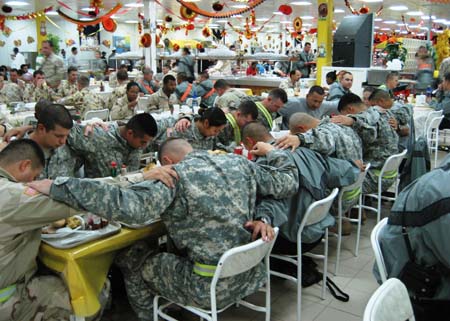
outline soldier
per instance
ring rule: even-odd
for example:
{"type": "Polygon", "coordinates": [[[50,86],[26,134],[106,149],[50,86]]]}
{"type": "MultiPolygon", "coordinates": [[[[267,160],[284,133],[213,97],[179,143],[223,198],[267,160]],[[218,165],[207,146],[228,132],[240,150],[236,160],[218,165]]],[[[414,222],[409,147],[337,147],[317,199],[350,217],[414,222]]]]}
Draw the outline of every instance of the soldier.
{"type": "MultiPolygon", "coordinates": [[[[126,125],[119,125],[116,123],[111,123],[108,132],[100,128],[94,128],[91,136],[87,138],[84,134],[84,128],[79,126],[75,126],[68,137],[67,148],[84,163],[85,176],[92,178],[111,176],[111,162],[116,162],[118,168],[120,169],[122,165],[126,165],[129,172],[139,170],[139,164],[142,151],[157,134],[157,123],[150,114],[144,113],[135,115],[128,121],[126,125]]],[[[56,155],[58,162],[74,164],[70,154],[65,150],[58,150],[56,155]],[[61,156],[62,152],[67,152],[61,156]]],[[[51,169],[54,173],[59,170],[60,164],[55,164],[51,169]]],[[[77,169],[72,169],[72,174],[77,169]]]]}
{"type": "Polygon", "coordinates": [[[158,84],[153,78],[154,73],[150,68],[146,67],[143,71],[143,77],[144,78],[139,81],[138,82],[139,88],[141,92],[147,95],[153,94],[159,90],[159,86],[158,84]]]}
{"type": "Polygon", "coordinates": [[[2,89],[1,87],[0,95],[6,97],[6,102],[16,102],[23,101],[23,91],[25,87],[25,82],[19,78],[17,69],[12,69],[9,74],[10,76],[10,81],[5,83],[3,87],[2,89]]]}
{"type": "Polygon", "coordinates": [[[63,98],[58,102],[67,105],[73,105],[78,112],[80,113],[81,117],[84,117],[85,113],[90,110],[97,110],[103,108],[103,101],[99,95],[89,89],[89,79],[85,76],[80,76],[77,82],[78,91],[67,97],[63,98]]]}
{"type": "Polygon", "coordinates": [[[298,70],[293,70],[289,73],[289,77],[285,79],[280,82],[279,88],[285,90],[289,97],[290,96],[294,96],[295,92],[296,89],[299,88],[299,79],[300,79],[302,75],[300,71],[298,70]]]}
{"type": "MultiPolygon", "coordinates": [[[[199,117],[195,117],[191,125],[188,129],[183,131],[173,130],[170,134],[171,137],[183,138],[187,140],[195,150],[214,150],[217,136],[224,128],[227,123],[227,119],[224,112],[220,108],[212,107],[199,112],[199,117]]],[[[167,139],[167,134],[160,138],[161,141],[167,139]]]]}
{"type": "Polygon", "coordinates": [[[56,55],[53,51],[53,43],[47,39],[42,42],[41,52],[43,56],[43,60],[42,64],[40,68],[45,75],[48,86],[54,89],[58,88],[62,79],[64,78],[64,63],[63,59],[56,55]]]}
{"type": "Polygon", "coordinates": [[[126,88],[128,81],[128,75],[127,71],[121,70],[120,69],[117,73],[117,85],[112,92],[106,104],[106,107],[111,110],[111,109],[116,101],[120,98],[125,96],[126,94],[126,88]]]}
{"type": "Polygon", "coordinates": [[[178,64],[178,73],[182,73],[183,72],[186,76],[189,82],[191,82],[196,79],[195,78],[194,66],[195,64],[195,59],[191,54],[190,50],[186,47],[182,49],[182,57],[179,59],[178,64]]]}
{"type": "Polygon", "coordinates": [[[204,71],[204,72],[200,73],[198,83],[196,86],[196,92],[198,96],[202,98],[201,103],[204,106],[209,107],[213,107],[217,94],[214,88],[214,83],[209,79],[209,75],[208,72],[204,71]]]}
{"type": "Polygon", "coordinates": [[[442,110],[445,117],[442,120],[439,129],[445,129],[450,128],[450,72],[447,72],[443,77],[443,81],[441,85],[441,89],[439,91],[439,97],[435,100],[431,101],[430,99],[428,100],[431,107],[437,110],[442,110]]]}
{"type": "Polygon", "coordinates": [[[62,80],[60,85],[57,90],[57,94],[62,98],[64,98],[70,96],[74,94],[78,91],[77,78],[78,80],[78,69],[74,66],[72,66],[68,68],[68,73],[67,71],[68,76],[67,80],[62,80]]]}
{"type": "Polygon", "coordinates": [[[173,104],[176,104],[178,101],[177,97],[175,94],[176,84],[176,80],[174,76],[170,75],[166,75],[163,79],[163,85],[157,92],[153,94],[149,97],[147,107],[146,106],[147,111],[155,110],[164,111],[171,110],[169,111],[173,112],[173,104]]]}
{"type": "Polygon", "coordinates": [[[327,97],[327,101],[337,101],[344,95],[351,92],[350,89],[352,87],[353,81],[353,77],[352,73],[347,71],[344,71],[339,73],[339,84],[338,86],[330,87],[330,89],[327,97]]]}
{"type": "MultiPolygon", "coordinates": [[[[363,153],[363,158],[365,162],[370,162],[371,166],[364,182],[363,189],[363,194],[373,193],[378,190],[378,177],[381,169],[388,157],[398,153],[398,135],[389,123],[390,114],[373,107],[369,108],[361,101],[360,97],[352,93],[343,96],[340,101],[338,108],[341,114],[332,118],[332,122],[352,127],[360,137],[364,146],[363,153]]],[[[395,178],[388,175],[382,179],[382,191],[386,191],[394,182],[395,178]]]]}
{"type": "Polygon", "coordinates": [[[197,96],[196,89],[194,85],[188,81],[187,75],[183,72],[179,72],[177,75],[177,85],[175,91],[177,98],[180,103],[185,103],[185,101],[189,98],[196,98],[197,96]]]}
{"type": "Polygon", "coordinates": [[[114,104],[111,110],[111,120],[121,120],[129,118],[133,116],[135,107],[137,106],[139,94],[139,87],[138,83],[134,82],[129,82],[126,87],[126,95],[118,99],[114,104]]]}
{"type": "Polygon", "coordinates": [[[329,156],[349,161],[362,160],[362,145],[360,137],[350,128],[333,123],[329,117],[324,118],[320,120],[305,113],[296,113],[291,116],[289,123],[290,131],[291,135],[278,139],[277,146],[281,148],[286,148],[292,146],[293,150],[299,146],[307,147],[325,156],[329,156]]]}
{"type": "Polygon", "coordinates": [[[45,157],[38,144],[28,139],[22,139],[10,143],[0,154],[0,198],[1,202],[0,213],[0,232],[2,236],[0,243],[0,267],[2,276],[0,280],[0,320],[36,320],[39,315],[39,320],[56,321],[68,320],[72,310],[68,293],[61,279],[55,276],[36,276],[37,265],[36,260],[41,239],[41,228],[57,220],[74,215],[76,211],[61,203],[52,200],[33,189],[22,184],[31,181],[37,177],[45,165],[45,157]]]}
{"type": "Polygon", "coordinates": [[[337,106],[339,102],[324,102],[325,92],[323,88],[319,86],[312,86],[309,91],[305,98],[290,98],[288,102],[280,109],[279,114],[283,117],[282,122],[282,129],[289,129],[289,120],[292,114],[299,112],[303,112],[308,114],[316,118],[321,118],[325,115],[329,115],[333,113],[338,113],[337,106]]]}
{"type": "Polygon", "coordinates": [[[121,64],[116,72],[112,72],[109,76],[109,86],[112,88],[114,88],[118,86],[119,85],[118,80],[118,73],[119,71],[123,71],[128,72],[128,68],[127,65],[123,64],[121,64]]]}
{"type": "Polygon", "coordinates": [[[385,83],[379,86],[378,89],[381,89],[387,91],[389,94],[390,98],[394,99],[394,94],[393,90],[398,86],[399,80],[399,73],[396,71],[392,71],[387,74],[385,83]]]}
{"type": "Polygon", "coordinates": [[[46,84],[46,77],[43,71],[37,69],[33,74],[33,78],[32,83],[27,84],[24,91],[23,96],[23,100],[26,102],[37,102],[42,99],[53,101],[54,91],[46,84]]]}
{"type": "Polygon", "coordinates": [[[272,130],[273,126],[273,120],[278,117],[278,112],[287,102],[287,96],[286,91],[280,88],[277,88],[270,91],[267,97],[260,101],[255,102],[258,109],[259,114],[257,120],[261,122],[268,130],[272,130]]]}
{"type": "Polygon", "coordinates": [[[303,78],[308,78],[311,72],[311,68],[317,63],[314,60],[314,55],[311,51],[311,43],[307,42],[306,42],[304,46],[304,50],[300,53],[293,66],[293,69],[298,69],[301,73],[303,78]]]}
{"type": "Polygon", "coordinates": [[[234,88],[231,88],[229,84],[223,79],[219,79],[214,83],[214,88],[218,96],[214,102],[214,106],[223,109],[225,113],[232,109],[236,109],[240,104],[242,100],[248,99],[247,95],[241,91],[234,88]]]}
{"type": "MultiPolygon", "coordinates": [[[[255,148],[257,153],[267,154],[267,163],[272,166],[259,166],[238,155],[210,155],[205,151],[192,152],[192,147],[182,139],[168,140],[161,148],[159,155],[163,164],[183,160],[174,166],[179,178],[174,189],[167,188],[164,184],[151,181],[141,183],[126,189],[93,181],[67,178],[50,181],[34,182],[32,186],[46,193],[50,193],[51,197],[74,205],[95,213],[101,211],[109,218],[127,222],[144,222],[160,216],[177,248],[187,255],[181,256],[170,253],[163,253],[152,256],[150,251],[144,247],[138,252],[133,248],[119,256],[118,263],[123,272],[129,300],[140,318],[145,321],[151,318],[152,294],[158,294],[185,305],[194,305],[204,309],[210,306],[210,278],[221,255],[230,248],[246,244],[260,235],[265,240],[273,239],[273,231],[270,225],[272,220],[271,213],[256,213],[256,203],[257,191],[260,196],[286,197],[295,193],[298,184],[296,169],[284,153],[273,149],[269,144],[260,143],[255,148]],[[207,274],[200,273],[200,267],[207,269],[207,274]]],[[[216,295],[219,309],[254,292],[265,283],[264,266],[259,263],[254,269],[239,275],[219,280],[216,295]]]]}

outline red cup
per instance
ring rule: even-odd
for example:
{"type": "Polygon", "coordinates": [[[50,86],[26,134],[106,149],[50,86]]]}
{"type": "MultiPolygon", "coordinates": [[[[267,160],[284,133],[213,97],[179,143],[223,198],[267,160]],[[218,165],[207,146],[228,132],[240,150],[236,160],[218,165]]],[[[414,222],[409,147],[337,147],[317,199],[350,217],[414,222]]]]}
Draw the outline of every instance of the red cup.
{"type": "Polygon", "coordinates": [[[234,154],[241,155],[243,154],[243,147],[241,146],[236,146],[234,149],[234,154]]]}

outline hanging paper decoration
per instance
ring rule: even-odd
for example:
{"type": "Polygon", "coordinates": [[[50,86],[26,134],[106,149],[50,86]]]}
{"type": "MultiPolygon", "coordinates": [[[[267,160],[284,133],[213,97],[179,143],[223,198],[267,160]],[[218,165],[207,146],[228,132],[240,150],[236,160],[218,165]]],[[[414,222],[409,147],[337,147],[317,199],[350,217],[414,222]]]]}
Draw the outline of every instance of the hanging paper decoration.
{"type": "Polygon", "coordinates": [[[15,47],[20,47],[21,45],[21,40],[20,39],[18,40],[14,40],[13,42],[15,47]]]}
{"type": "Polygon", "coordinates": [[[4,36],[9,37],[12,31],[9,27],[5,26],[2,33],[3,33],[4,36]]]}
{"type": "Polygon", "coordinates": [[[187,2],[183,0],[177,0],[181,5],[184,8],[188,9],[193,12],[200,15],[211,18],[227,18],[247,12],[254,9],[259,5],[263,3],[266,0],[254,0],[250,2],[247,2],[247,7],[220,13],[207,11],[199,8],[195,4],[191,2],[187,2]]]}
{"type": "Polygon", "coordinates": [[[42,36],[46,36],[47,34],[46,28],[46,24],[45,21],[41,21],[40,26],[40,35],[42,36]]]}
{"type": "Polygon", "coordinates": [[[12,11],[12,7],[11,7],[7,5],[3,5],[2,7],[2,11],[5,13],[11,13],[12,11]]]}
{"type": "Polygon", "coordinates": [[[293,22],[294,31],[298,33],[300,33],[303,25],[302,19],[300,17],[296,17],[293,22]]]}
{"type": "Polygon", "coordinates": [[[102,25],[105,31],[111,32],[115,32],[117,28],[117,24],[116,23],[112,18],[108,17],[102,19],[102,25]]]}
{"type": "Polygon", "coordinates": [[[139,22],[138,25],[138,33],[141,34],[143,30],[143,27],[141,22],[139,22]]]}
{"type": "MultiPolygon", "coordinates": [[[[195,11],[190,8],[189,8],[182,6],[180,8],[180,13],[181,17],[185,20],[192,20],[198,15],[195,11]]],[[[193,2],[192,4],[193,6],[191,7],[198,9],[198,8],[193,2]]]]}
{"type": "Polygon", "coordinates": [[[84,26],[95,25],[100,23],[105,19],[109,18],[114,14],[118,12],[122,6],[123,5],[119,3],[113,8],[105,14],[102,16],[88,21],[75,19],[70,17],[61,11],[61,9],[57,10],[58,14],[63,18],[68,21],[79,25],[80,26],[84,26]]]}
{"type": "Polygon", "coordinates": [[[67,46],[71,46],[75,44],[75,41],[72,39],[67,39],[65,42],[67,46]]]}
{"type": "Polygon", "coordinates": [[[199,50],[203,49],[203,45],[201,43],[197,43],[196,46],[197,49],[199,50]]]}
{"type": "Polygon", "coordinates": [[[171,20],[173,20],[171,16],[167,15],[167,17],[166,15],[164,19],[165,21],[165,22],[169,23],[173,21],[171,20]]]}
{"type": "Polygon", "coordinates": [[[143,47],[147,48],[151,46],[151,40],[152,42],[151,35],[149,33],[145,33],[144,36],[143,34],[140,40],[140,44],[141,43],[143,47]]]}
{"type": "Polygon", "coordinates": [[[278,9],[278,11],[284,14],[285,15],[290,15],[292,12],[293,11],[291,6],[284,4],[285,5],[280,5],[278,9]]]}
{"type": "Polygon", "coordinates": [[[252,10],[250,14],[251,24],[253,27],[256,26],[256,15],[254,10],[252,10]]]}
{"type": "Polygon", "coordinates": [[[224,7],[224,4],[223,4],[218,1],[216,2],[214,2],[212,6],[213,10],[217,12],[222,11],[224,7]]]}
{"type": "MultiPolygon", "coordinates": [[[[45,13],[46,13],[53,10],[53,7],[52,6],[45,8],[45,9],[22,15],[14,16],[10,15],[4,16],[6,15],[0,15],[0,21],[3,20],[29,20],[36,19],[36,17],[45,15],[45,13]]],[[[0,29],[1,31],[1,26],[0,29]]]]}
{"type": "Polygon", "coordinates": [[[27,38],[27,43],[30,44],[34,42],[35,40],[33,37],[29,36],[27,38]]]}
{"type": "Polygon", "coordinates": [[[105,47],[110,48],[111,44],[111,41],[109,40],[103,40],[102,43],[105,47]]]}
{"type": "Polygon", "coordinates": [[[203,28],[202,31],[202,35],[206,38],[207,38],[211,36],[211,29],[207,26],[203,28]]]}
{"type": "MultiPolygon", "coordinates": [[[[364,5],[358,10],[354,9],[348,0],[345,0],[345,5],[350,11],[353,15],[368,14],[370,11],[370,9],[364,5]]],[[[381,5],[379,9],[375,12],[376,17],[377,16],[381,15],[383,9],[383,5],[381,5]]]]}
{"type": "Polygon", "coordinates": [[[158,45],[160,41],[161,37],[161,35],[156,35],[155,44],[158,45]]]}
{"type": "Polygon", "coordinates": [[[178,44],[174,44],[173,47],[173,51],[175,52],[179,51],[180,47],[178,44]]]}
{"type": "Polygon", "coordinates": [[[359,13],[362,14],[368,14],[370,10],[367,6],[363,5],[359,10],[359,13]]]}
{"type": "Polygon", "coordinates": [[[95,17],[96,16],[99,14],[100,8],[103,8],[103,1],[101,0],[91,0],[90,5],[90,7],[94,8],[95,17]]]}

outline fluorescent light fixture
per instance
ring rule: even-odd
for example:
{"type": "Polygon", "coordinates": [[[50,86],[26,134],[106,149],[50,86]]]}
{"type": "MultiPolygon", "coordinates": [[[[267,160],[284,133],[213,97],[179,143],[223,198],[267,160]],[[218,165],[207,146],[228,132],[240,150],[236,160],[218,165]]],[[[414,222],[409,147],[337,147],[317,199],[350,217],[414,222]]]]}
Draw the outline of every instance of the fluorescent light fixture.
{"type": "Polygon", "coordinates": [[[362,2],[369,3],[383,2],[383,0],[362,0],[362,2]]]}
{"type": "Polygon", "coordinates": [[[280,24],[291,24],[291,21],[280,21],[280,24]]]}
{"type": "Polygon", "coordinates": [[[239,15],[235,15],[231,18],[240,18],[244,17],[240,14],[239,15]]]}
{"type": "Polygon", "coordinates": [[[141,3],[130,3],[123,5],[126,7],[130,7],[135,8],[142,7],[145,5],[141,3]]]}
{"type": "Polygon", "coordinates": [[[378,26],[374,26],[374,29],[380,29],[380,27],[378,26]]]}
{"type": "Polygon", "coordinates": [[[199,2],[202,0],[185,0],[185,2],[199,2]]]}
{"type": "MultiPolygon", "coordinates": [[[[403,23],[397,23],[397,26],[403,26],[405,24],[403,23]]],[[[406,23],[406,25],[407,25],[407,24],[406,23]]]]}
{"type": "Polygon", "coordinates": [[[421,30],[428,30],[428,27],[420,27],[421,30]]]}
{"type": "Polygon", "coordinates": [[[386,31],[390,31],[392,29],[388,28],[381,28],[380,30],[386,31]]]}
{"type": "Polygon", "coordinates": [[[14,6],[26,6],[31,4],[24,1],[9,1],[5,3],[5,5],[14,6]]]}
{"type": "Polygon", "coordinates": [[[387,20],[382,22],[385,24],[396,24],[397,22],[393,20],[387,20]]]}
{"type": "Polygon", "coordinates": [[[269,20],[269,18],[257,18],[256,21],[261,22],[263,22],[269,20]]]}
{"type": "Polygon", "coordinates": [[[243,4],[238,4],[237,5],[233,5],[230,7],[234,8],[239,9],[244,9],[248,7],[247,5],[243,4]]]}
{"type": "Polygon", "coordinates": [[[343,13],[346,11],[343,9],[339,8],[335,8],[334,13],[343,13]]]}
{"type": "Polygon", "coordinates": [[[164,21],[161,19],[156,19],[156,22],[161,23],[164,21]]]}
{"type": "Polygon", "coordinates": [[[276,11],[272,13],[275,15],[282,15],[284,14],[278,11],[276,11]]]}
{"type": "Polygon", "coordinates": [[[82,8],[79,10],[87,12],[95,10],[93,9],[95,8],[85,7],[83,8],[82,8]]]}
{"type": "Polygon", "coordinates": [[[425,14],[421,11],[409,11],[405,14],[412,16],[422,16],[425,14]]]}
{"type": "Polygon", "coordinates": [[[400,29],[395,29],[394,31],[398,33],[400,32],[400,29]]]}
{"type": "Polygon", "coordinates": [[[227,20],[217,20],[214,22],[219,23],[226,23],[229,21],[227,20]]]}
{"type": "Polygon", "coordinates": [[[315,18],[312,16],[302,16],[300,17],[304,20],[311,20],[315,18]]]}
{"type": "Polygon", "coordinates": [[[89,21],[93,19],[86,17],[82,17],[78,20],[85,21],[89,21]]]}
{"type": "MultiPolygon", "coordinates": [[[[429,20],[430,18],[430,16],[425,16],[425,15],[420,18],[423,20],[429,20]]],[[[436,19],[436,16],[432,15],[434,16],[431,16],[431,19],[434,19],[432,20],[436,19]]]]}
{"type": "Polygon", "coordinates": [[[389,9],[395,11],[404,11],[408,10],[408,7],[407,7],[403,5],[393,5],[395,6],[390,6],[389,9]]]}
{"type": "Polygon", "coordinates": [[[128,24],[136,24],[139,22],[136,20],[125,20],[124,22],[128,24]]]}
{"type": "Polygon", "coordinates": [[[208,25],[210,28],[215,28],[219,27],[219,24],[212,23],[208,25]]]}
{"type": "Polygon", "coordinates": [[[311,27],[313,25],[309,23],[304,23],[303,26],[307,27],[311,27]]]}
{"type": "Polygon", "coordinates": [[[438,23],[444,23],[447,21],[444,19],[434,19],[433,22],[438,23]]]}
{"type": "Polygon", "coordinates": [[[450,25],[450,21],[448,20],[443,23],[446,25],[450,25]]]}
{"type": "Polygon", "coordinates": [[[56,16],[59,14],[55,11],[49,11],[45,13],[46,15],[51,16],[56,16]]]}
{"type": "Polygon", "coordinates": [[[381,18],[375,18],[374,21],[377,22],[383,21],[383,19],[381,18]]]}
{"type": "Polygon", "coordinates": [[[408,34],[408,31],[404,30],[403,30],[399,33],[404,34],[408,34]]]}
{"type": "Polygon", "coordinates": [[[290,3],[291,5],[302,6],[308,6],[312,4],[311,2],[307,1],[295,1],[290,3]]]}

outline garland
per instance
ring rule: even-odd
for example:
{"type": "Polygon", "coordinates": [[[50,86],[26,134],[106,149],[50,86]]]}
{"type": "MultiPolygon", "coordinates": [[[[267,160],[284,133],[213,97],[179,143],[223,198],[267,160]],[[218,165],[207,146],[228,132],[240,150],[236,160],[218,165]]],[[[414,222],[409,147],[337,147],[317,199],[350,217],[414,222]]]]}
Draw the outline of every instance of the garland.
{"type": "Polygon", "coordinates": [[[226,12],[221,13],[208,11],[198,8],[194,3],[190,2],[186,2],[183,0],[177,0],[182,6],[197,14],[211,18],[227,18],[247,12],[254,9],[255,8],[259,5],[263,3],[265,0],[256,0],[250,1],[246,4],[249,5],[245,8],[233,10],[226,12]]]}

